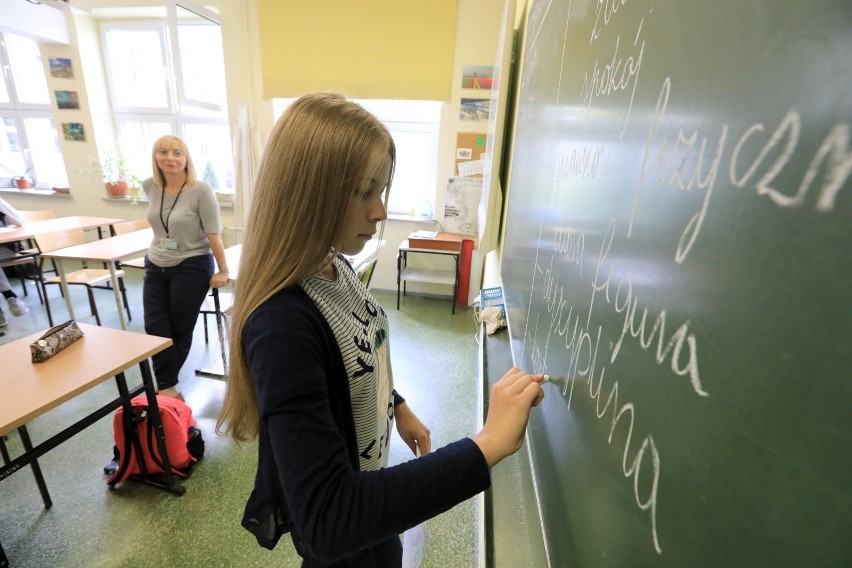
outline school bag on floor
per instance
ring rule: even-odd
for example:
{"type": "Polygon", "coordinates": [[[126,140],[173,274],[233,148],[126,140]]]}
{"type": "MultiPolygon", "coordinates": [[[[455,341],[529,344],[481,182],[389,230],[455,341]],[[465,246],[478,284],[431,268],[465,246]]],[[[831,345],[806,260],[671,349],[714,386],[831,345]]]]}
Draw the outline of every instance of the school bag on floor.
{"type": "MultiPolygon", "coordinates": [[[[136,458],[136,451],[132,443],[132,438],[126,430],[127,427],[135,428],[139,435],[141,449],[148,475],[164,473],[163,463],[156,440],[153,423],[148,417],[148,401],[144,394],[131,399],[132,413],[131,424],[125,425],[124,408],[120,407],[116,412],[113,425],[115,445],[114,449],[118,466],[106,483],[111,486],[124,481],[131,475],[142,473],[136,458]]],[[[185,403],[177,399],[158,395],[157,400],[163,428],[171,473],[186,478],[192,465],[202,457],[204,452],[204,442],[193,418],[191,408],[185,403]]]]}

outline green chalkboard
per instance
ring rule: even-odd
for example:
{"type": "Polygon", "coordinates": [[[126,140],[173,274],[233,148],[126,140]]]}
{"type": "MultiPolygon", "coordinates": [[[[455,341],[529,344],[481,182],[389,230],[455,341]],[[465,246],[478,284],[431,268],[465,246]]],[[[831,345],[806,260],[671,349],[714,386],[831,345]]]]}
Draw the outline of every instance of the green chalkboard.
{"type": "Polygon", "coordinates": [[[852,179],[852,1],[716,0],[703,2],[648,0],[530,0],[522,34],[501,270],[515,364],[568,379],[562,386],[546,385],[548,396],[532,417],[527,438],[550,566],[852,566],[852,179]]]}

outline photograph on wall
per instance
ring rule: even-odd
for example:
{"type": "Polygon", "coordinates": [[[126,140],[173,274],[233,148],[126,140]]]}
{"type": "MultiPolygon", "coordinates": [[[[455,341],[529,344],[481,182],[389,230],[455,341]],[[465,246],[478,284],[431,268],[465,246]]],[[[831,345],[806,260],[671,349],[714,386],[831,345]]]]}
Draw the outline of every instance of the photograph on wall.
{"type": "Polygon", "coordinates": [[[57,90],[55,94],[57,105],[59,109],[80,109],[78,95],[77,91],[57,90]]]}
{"type": "Polygon", "coordinates": [[[62,123],[62,131],[65,140],[72,141],[85,141],[86,139],[83,123],[62,123]]]}
{"type": "Polygon", "coordinates": [[[451,177],[448,181],[445,202],[443,231],[465,234],[478,234],[478,206],[481,198],[482,188],[482,178],[461,177],[451,177]]]}
{"type": "Polygon", "coordinates": [[[64,58],[49,58],[49,63],[50,73],[52,77],[63,78],[74,78],[72,63],[70,59],[64,58]]]}
{"type": "Polygon", "coordinates": [[[473,121],[485,121],[489,120],[491,115],[492,101],[491,99],[462,98],[460,106],[460,120],[473,121]]]}
{"type": "Polygon", "coordinates": [[[480,89],[489,90],[496,87],[494,83],[494,68],[491,66],[463,66],[462,88],[467,89],[480,89]]]}

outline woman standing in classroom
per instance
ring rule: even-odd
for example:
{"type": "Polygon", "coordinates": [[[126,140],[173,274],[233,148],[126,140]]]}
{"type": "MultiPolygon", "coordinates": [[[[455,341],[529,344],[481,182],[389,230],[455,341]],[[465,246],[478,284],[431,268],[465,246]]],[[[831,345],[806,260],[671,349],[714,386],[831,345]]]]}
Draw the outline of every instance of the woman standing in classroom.
{"type": "Polygon", "coordinates": [[[395,164],[395,145],[385,126],[363,108],[335,93],[313,93],[296,100],[279,119],[267,143],[256,183],[241,259],[241,272],[253,275],[236,283],[227,392],[216,430],[243,442],[259,438],[256,483],[245,507],[242,525],[255,535],[260,545],[271,549],[289,531],[305,567],[347,566],[400,567],[402,551],[399,534],[488,488],[491,467],[521,447],[530,409],[542,399],[541,376],[512,368],[492,389],[488,418],[482,432],[431,452],[430,433],[393,386],[387,316],[341,255],[356,255],[379,230],[386,218],[386,202],[395,164]],[[424,457],[387,468],[390,438],[394,425],[402,439],[414,453],[419,448],[424,457]]]}
{"type": "Polygon", "coordinates": [[[188,355],[200,308],[210,287],[218,288],[228,284],[228,271],[222,242],[218,203],[211,188],[197,179],[191,157],[184,141],[174,135],[166,135],[154,142],[152,156],[153,176],[142,183],[148,200],[147,218],[154,232],[154,239],[146,254],[143,293],[145,329],[148,334],[172,338],[173,345],[152,357],[155,376],[160,395],[184,399],[177,389],[180,370],[188,355]],[[214,256],[220,270],[214,273],[214,256]]]}

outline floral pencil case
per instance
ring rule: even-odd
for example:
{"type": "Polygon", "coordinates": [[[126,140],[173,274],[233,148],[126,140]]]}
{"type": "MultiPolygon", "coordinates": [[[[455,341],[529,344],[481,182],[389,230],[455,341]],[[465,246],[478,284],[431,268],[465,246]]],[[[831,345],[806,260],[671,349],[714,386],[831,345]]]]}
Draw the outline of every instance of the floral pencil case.
{"type": "Polygon", "coordinates": [[[36,341],[30,344],[33,363],[44,362],[80,338],[84,335],[80,328],[74,320],[69,320],[50,329],[36,341]]]}

